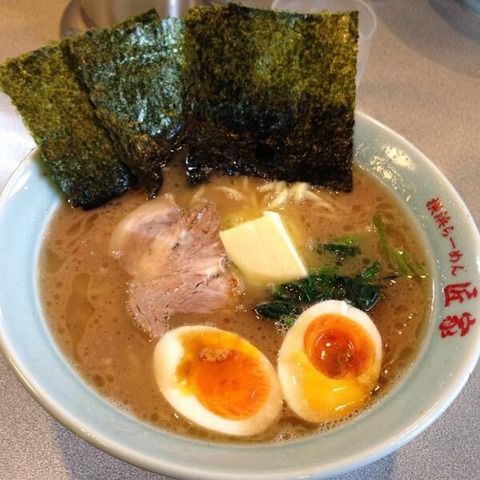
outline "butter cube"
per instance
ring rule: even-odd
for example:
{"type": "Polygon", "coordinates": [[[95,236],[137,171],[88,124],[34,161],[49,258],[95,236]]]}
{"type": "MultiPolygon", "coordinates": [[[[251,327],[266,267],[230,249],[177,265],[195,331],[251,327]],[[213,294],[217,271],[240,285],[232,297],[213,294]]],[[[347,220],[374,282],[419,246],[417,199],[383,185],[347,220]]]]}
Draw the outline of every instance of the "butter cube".
{"type": "Polygon", "coordinates": [[[220,232],[220,237],[228,257],[245,276],[247,280],[256,283],[276,283],[293,280],[307,276],[308,272],[302,260],[289,236],[279,213],[267,211],[260,218],[245,222],[235,227],[220,232]]]}

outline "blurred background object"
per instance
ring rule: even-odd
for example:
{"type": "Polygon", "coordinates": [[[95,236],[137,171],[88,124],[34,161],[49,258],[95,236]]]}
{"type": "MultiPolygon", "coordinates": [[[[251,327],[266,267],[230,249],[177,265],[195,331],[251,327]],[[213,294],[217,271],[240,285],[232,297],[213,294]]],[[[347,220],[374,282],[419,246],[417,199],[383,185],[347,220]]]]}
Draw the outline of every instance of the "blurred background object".
{"type": "Polygon", "coordinates": [[[480,0],[461,0],[462,5],[463,4],[475,14],[479,16],[480,16],[480,0]]]}
{"type": "Polygon", "coordinates": [[[214,0],[79,0],[81,14],[86,24],[90,27],[100,27],[112,25],[119,22],[132,15],[136,15],[142,13],[151,8],[155,8],[161,17],[178,17],[183,15],[186,10],[194,6],[214,3],[214,0]]]}

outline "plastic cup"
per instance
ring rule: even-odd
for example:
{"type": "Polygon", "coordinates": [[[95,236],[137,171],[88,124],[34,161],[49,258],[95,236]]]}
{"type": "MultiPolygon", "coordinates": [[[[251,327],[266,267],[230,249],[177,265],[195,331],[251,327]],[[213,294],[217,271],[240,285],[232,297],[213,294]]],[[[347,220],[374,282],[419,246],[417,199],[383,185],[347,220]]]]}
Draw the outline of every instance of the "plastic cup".
{"type": "Polygon", "coordinates": [[[130,16],[142,13],[151,8],[155,8],[161,17],[180,17],[190,8],[199,5],[214,3],[214,0],[100,0],[80,0],[81,11],[86,24],[90,27],[103,27],[113,25],[121,21],[130,16]]]}
{"type": "Polygon", "coordinates": [[[293,11],[303,13],[314,13],[322,11],[336,12],[356,10],[359,12],[359,34],[357,64],[356,85],[359,86],[364,74],[369,55],[373,36],[377,26],[377,19],[376,15],[371,7],[361,0],[275,0],[272,4],[272,9],[285,10],[293,11]]]}

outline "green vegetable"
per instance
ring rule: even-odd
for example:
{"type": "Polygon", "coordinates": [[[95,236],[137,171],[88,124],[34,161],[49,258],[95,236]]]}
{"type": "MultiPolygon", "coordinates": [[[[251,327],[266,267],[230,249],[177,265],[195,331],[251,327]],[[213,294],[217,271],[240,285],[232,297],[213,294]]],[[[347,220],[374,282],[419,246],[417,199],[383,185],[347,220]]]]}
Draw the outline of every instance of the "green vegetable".
{"type": "Polygon", "coordinates": [[[329,243],[320,245],[317,249],[320,253],[324,251],[327,252],[334,253],[339,261],[343,261],[346,257],[354,257],[360,253],[360,248],[358,238],[351,236],[343,237],[329,243]]]}
{"type": "Polygon", "coordinates": [[[5,93],[9,95],[40,148],[43,160],[52,179],[66,195],[73,205],[87,209],[101,205],[111,198],[124,192],[135,183],[133,178],[98,119],[87,95],[77,82],[67,63],[58,44],[48,46],[8,61],[0,67],[0,86],[5,93]]]}
{"type": "Polygon", "coordinates": [[[111,29],[87,31],[84,35],[67,39],[62,46],[78,78],[85,87],[100,119],[115,140],[121,147],[131,170],[153,196],[162,185],[162,168],[172,157],[174,152],[182,142],[180,133],[183,128],[181,70],[183,62],[183,20],[171,18],[160,21],[156,11],[152,10],[144,14],[130,19],[111,29]]]}
{"type": "Polygon", "coordinates": [[[257,305],[255,310],[258,314],[271,319],[280,320],[285,316],[290,319],[298,315],[305,309],[317,302],[333,299],[338,300],[346,300],[356,307],[365,311],[371,310],[381,298],[381,285],[371,282],[378,277],[379,269],[379,262],[374,262],[357,275],[352,277],[335,273],[330,270],[322,270],[312,273],[307,277],[293,282],[289,282],[278,285],[273,288],[271,301],[257,305]]]}
{"type": "Polygon", "coordinates": [[[309,15],[248,8],[230,3],[227,7],[191,9],[185,16],[185,69],[184,80],[188,146],[187,175],[192,183],[202,182],[217,170],[228,174],[244,174],[289,181],[302,181],[346,191],[352,188],[352,140],[354,117],[358,12],[335,14],[325,12],[315,15],[309,15]]]}
{"type": "Polygon", "coordinates": [[[273,300],[273,301],[260,304],[256,306],[254,310],[258,315],[279,321],[281,323],[286,326],[291,326],[294,322],[295,318],[301,313],[302,309],[292,301],[284,300],[273,300]]]}
{"type": "Polygon", "coordinates": [[[380,245],[389,264],[396,273],[408,278],[421,277],[425,277],[426,273],[425,266],[416,261],[409,253],[402,249],[398,249],[392,246],[388,234],[388,228],[385,218],[380,214],[375,214],[373,221],[377,231],[380,245]]]}
{"type": "Polygon", "coordinates": [[[372,263],[364,268],[360,274],[360,276],[364,281],[368,282],[377,279],[380,271],[380,264],[377,260],[372,263]]]}

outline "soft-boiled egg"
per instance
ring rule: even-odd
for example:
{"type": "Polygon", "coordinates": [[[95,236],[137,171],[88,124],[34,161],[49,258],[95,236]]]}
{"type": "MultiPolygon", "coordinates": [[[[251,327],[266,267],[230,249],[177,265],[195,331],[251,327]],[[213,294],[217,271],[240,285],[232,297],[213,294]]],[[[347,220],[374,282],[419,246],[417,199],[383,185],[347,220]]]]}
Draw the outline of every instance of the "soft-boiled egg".
{"type": "Polygon", "coordinates": [[[278,374],[284,398],[291,409],[300,417],[310,422],[318,423],[342,418],[359,408],[366,402],[377,383],[380,371],[382,355],[382,344],[380,335],[374,323],[367,314],[343,301],[330,300],[316,304],[303,312],[284,338],[278,357],[278,374]]]}
{"type": "Polygon", "coordinates": [[[216,328],[204,326],[184,326],[167,332],[159,341],[154,352],[154,371],[157,384],[161,392],[172,407],[189,420],[205,428],[226,434],[240,436],[254,435],[263,431],[276,419],[282,409],[282,396],[275,370],[265,355],[249,342],[237,334],[216,328]]]}

